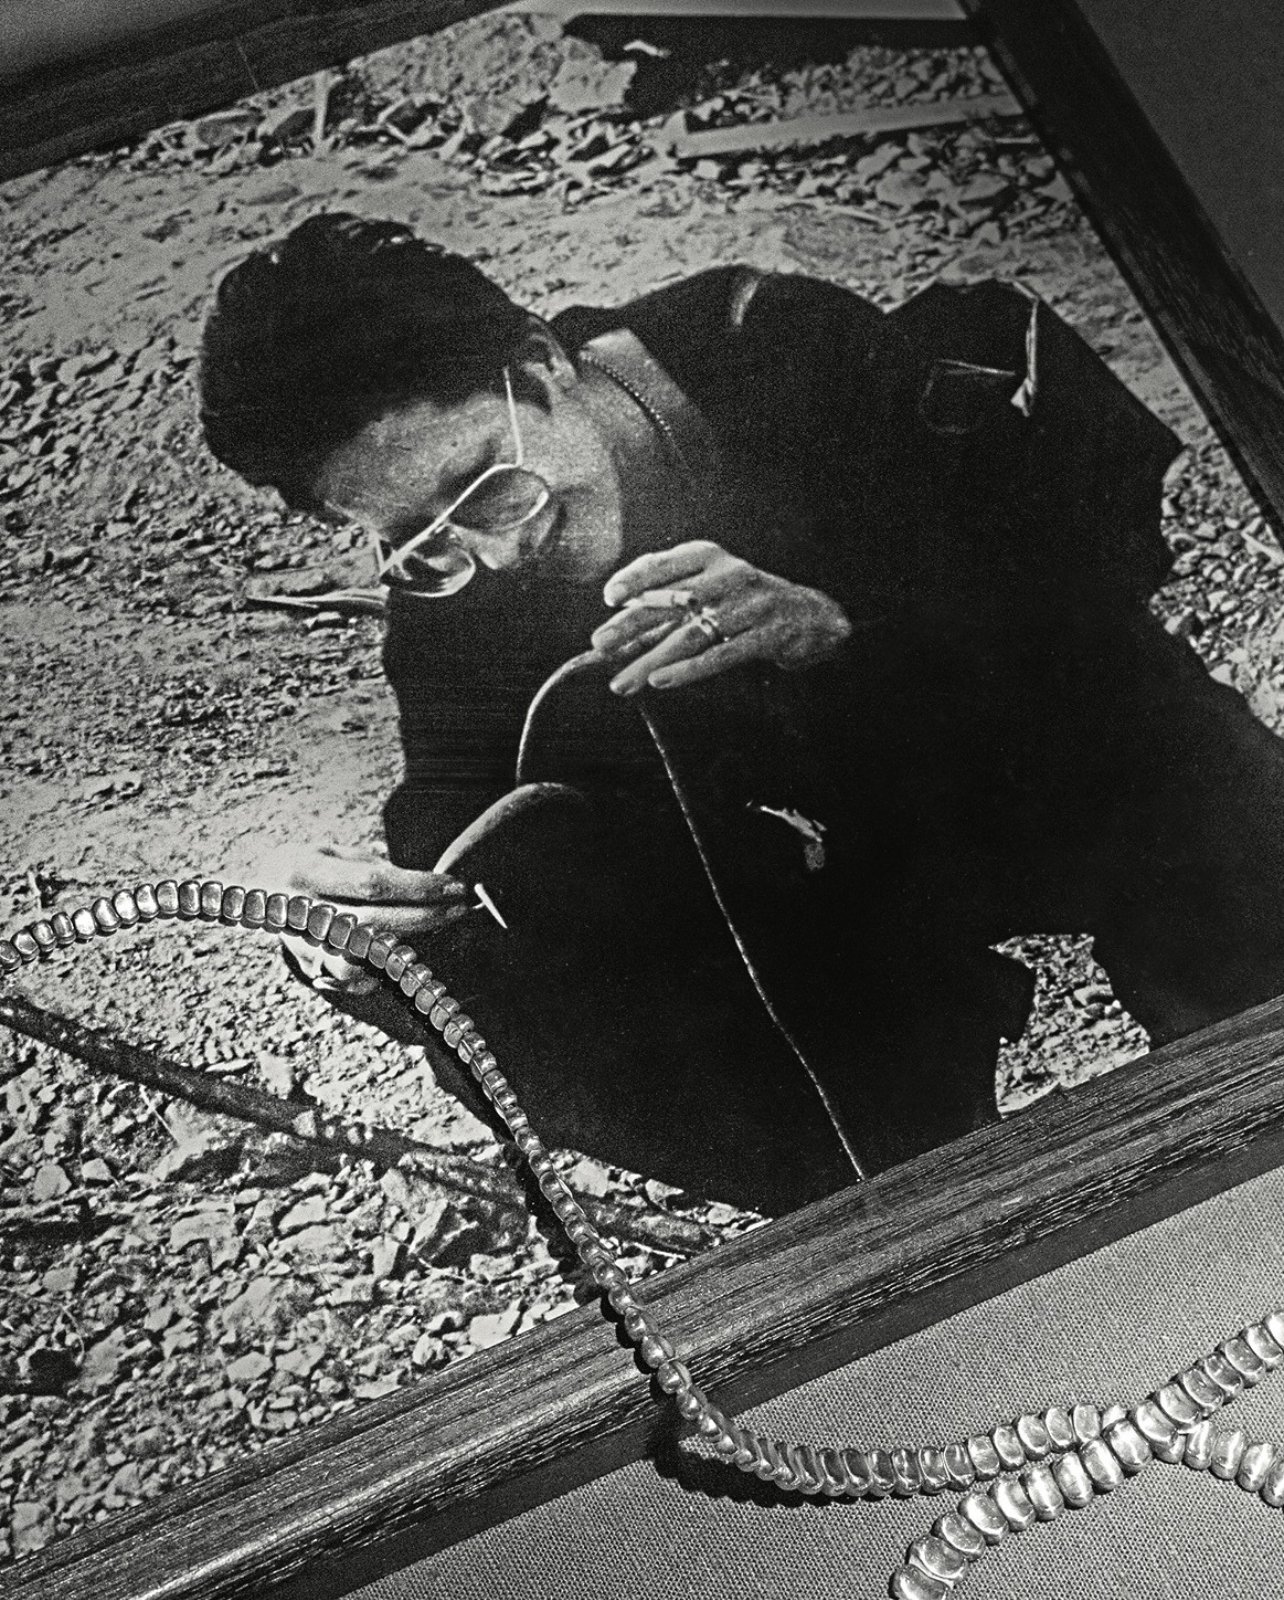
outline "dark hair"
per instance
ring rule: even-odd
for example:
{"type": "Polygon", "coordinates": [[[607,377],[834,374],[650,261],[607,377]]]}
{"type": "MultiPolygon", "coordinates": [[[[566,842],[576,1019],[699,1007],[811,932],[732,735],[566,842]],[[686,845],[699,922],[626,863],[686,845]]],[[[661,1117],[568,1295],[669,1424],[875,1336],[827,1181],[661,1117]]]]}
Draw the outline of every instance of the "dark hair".
{"type": "Polygon", "coordinates": [[[472,263],[391,221],[369,221],[344,213],[322,213],[298,225],[279,243],[251,255],[223,276],[204,329],[199,373],[200,417],[212,453],[253,484],[274,486],[291,506],[315,511],[310,488],[327,456],[371,421],[417,398],[452,403],[491,385],[519,346],[532,319],[472,263]]]}

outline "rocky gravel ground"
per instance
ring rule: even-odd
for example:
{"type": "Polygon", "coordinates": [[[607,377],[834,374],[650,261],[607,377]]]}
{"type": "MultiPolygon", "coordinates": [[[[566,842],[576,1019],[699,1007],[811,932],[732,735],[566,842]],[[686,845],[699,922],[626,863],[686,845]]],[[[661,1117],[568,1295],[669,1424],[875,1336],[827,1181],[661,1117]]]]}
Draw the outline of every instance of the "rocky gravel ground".
{"type": "MultiPolygon", "coordinates": [[[[1164,508],[1178,570],[1158,609],[1273,727],[1284,721],[1284,556],[1026,124],[1014,115],[785,149],[683,159],[683,134],[771,119],[984,98],[1003,86],[977,49],[815,51],[683,54],[655,28],[605,48],[544,18],[486,18],[109,152],[0,187],[0,626],[3,632],[1,915],[7,928],[121,885],[172,874],[250,881],[259,857],[293,837],[368,846],[398,762],[393,713],[380,676],[378,617],[280,600],[368,582],[363,553],[347,535],[286,514],[204,458],[193,418],[192,368],[203,304],[221,268],[322,205],[403,218],[475,258],[535,309],[620,297],[729,259],[829,276],[890,305],[936,277],[1021,276],[1076,325],[1189,444],[1164,508]]],[[[0,1557],[11,1559],[547,1319],[571,1307],[582,1286],[541,1219],[210,1112],[90,1070],[16,1034],[0,1042],[0,1557]]],[[[494,1174],[508,1170],[495,1136],[438,1089],[426,1051],[394,1044],[292,983],[265,939],[186,924],[121,935],[22,976],[20,996],[296,1106],[359,1116],[494,1174]]],[[[1040,973],[1039,1009],[1026,1038],[1004,1055],[1001,1093],[1009,1106],[1138,1054],[1146,1040],[1119,1008],[1083,940],[1039,936],[1018,946],[1040,973]]],[[[623,1257],[639,1276],[666,1265],[665,1218],[716,1239],[755,1220],[567,1152],[573,1182],[587,1195],[632,1206],[643,1221],[623,1257]]]]}

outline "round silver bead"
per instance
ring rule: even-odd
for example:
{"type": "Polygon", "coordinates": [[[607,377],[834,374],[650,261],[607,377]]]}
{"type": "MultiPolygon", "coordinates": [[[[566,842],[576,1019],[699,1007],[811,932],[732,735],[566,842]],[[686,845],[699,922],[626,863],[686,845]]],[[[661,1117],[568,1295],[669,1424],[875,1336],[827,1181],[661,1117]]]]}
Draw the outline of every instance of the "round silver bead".
{"type": "Polygon", "coordinates": [[[70,918],[66,913],[59,911],[53,913],[50,919],[50,924],[59,946],[65,947],[75,943],[76,939],[75,931],[70,918]]]}
{"type": "Polygon", "coordinates": [[[648,1334],[643,1337],[638,1346],[640,1358],[649,1367],[656,1370],[673,1358],[675,1353],[674,1347],[670,1340],[662,1334],[648,1334]]]}
{"type": "Polygon", "coordinates": [[[99,932],[106,934],[114,933],[120,926],[120,920],[111,902],[104,897],[99,897],[92,902],[90,909],[99,932]]]}
{"type": "Polygon", "coordinates": [[[92,913],[88,908],[79,907],[71,915],[71,922],[77,939],[82,942],[87,942],[97,935],[97,925],[92,913]]]}
{"type": "Polygon", "coordinates": [[[27,930],[37,947],[39,955],[43,958],[49,956],[58,946],[58,941],[51,922],[45,918],[31,924],[27,930]]]}

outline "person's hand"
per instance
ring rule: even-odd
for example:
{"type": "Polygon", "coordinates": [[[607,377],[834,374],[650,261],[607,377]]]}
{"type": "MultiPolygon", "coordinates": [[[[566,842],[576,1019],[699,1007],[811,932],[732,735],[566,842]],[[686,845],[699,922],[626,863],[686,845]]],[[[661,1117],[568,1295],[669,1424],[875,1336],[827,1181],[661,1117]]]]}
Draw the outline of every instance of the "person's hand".
{"type": "Polygon", "coordinates": [[[851,624],[839,603],[821,592],[766,573],[709,541],[693,541],[637,558],[610,577],[603,594],[607,604],[621,609],[591,635],[594,652],[622,668],[609,683],[615,693],[628,696],[644,688],[667,689],[697,683],[750,661],[768,662],[788,671],[808,666],[832,655],[851,634],[851,624]]]}
{"type": "MultiPolygon", "coordinates": [[[[387,933],[411,941],[466,916],[472,903],[468,885],[446,874],[401,868],[374,854],[323,847],[304,848],[288,847],[263,864],[256,879],[264,888],[295,894],[308,894],[332,904],[387,933]]],[[[294,934],[281,935],[294,967],[315,988],[354,996],[374,991],[381,980],[367,968],[294,934]]]]}

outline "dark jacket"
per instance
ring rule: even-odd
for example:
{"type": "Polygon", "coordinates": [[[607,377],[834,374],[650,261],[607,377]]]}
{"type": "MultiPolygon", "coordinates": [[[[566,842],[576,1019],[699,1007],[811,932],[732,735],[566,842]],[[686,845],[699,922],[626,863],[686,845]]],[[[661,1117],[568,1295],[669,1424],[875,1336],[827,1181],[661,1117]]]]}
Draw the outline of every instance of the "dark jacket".
{"type": "MultiPolygon", "coordinates": [[[[883,863],[877,807],[885,773],[905,758],[899,727],[883,724],[870,692],[872,651],[947,715],[951,685],[932,681],[933,631],[1042,628],[1086,605],[1134,604],[1163,581],[1168,559],[1159,531],[1159,484],[1177,443],[1049,309],[1003,285],[931,290],[887,316],[861,297],[817,280],[730,268],[712,270],[609,311],[572,308],[553,322],[571,350],[628,329],[659,364],[712,435],[702,475],[711,488],[684,537],[708,537],[762,568],[833,595],[856,625],[852,642],[834,659],[797,673],[750,668],[684,693],[641,696],[648,744],[635,708],[610,705],[604,688],[550,696],[530,737],[522,779],[609,783],[612,767],[654,782],[658,750],[709,884],[766,1009],[818,1087],[838,1087],[848,1130],[878,1088],[877,1070],[861,1075],[850,1023],[897,1033],[904,1017],[852,999],[862,971],[873,996],[926,973],[943,1016],[977,1008],[988,1045],[972,1053],[976,1079],[925,1105],[939,1062],[924,1062],[922,1084],[906,1084],[900,1123],[921,1122],[926,1145],[967,1125],[973,1099],[992,1098],[994,1041],[1020,1032],[1029,980],[980,947],[963,956],[948,949],[948,931],[894,925],[895,910],[864,893],[883,863]],[[895,972],[879,970],[890,944],[900,949],[895,972]]],[[[537,576],[496,582],[484,575],[446,604],[393,603],[384,663],[399,698],[408,772],[386,813],[392,855],[406,865],[429,866],[454,830],[514,783],[518,734],[530,696],[606,616],[597,593],[545,592],[537,576]]],[[[899,1136],[860,1147],[876,1168],[916,1147],[899,1136]]],[[[967,1053],[944,1036],[923,1049],[967,1053]]],[[[645,362],[632,377],[646,390],[645,362]]]]}

